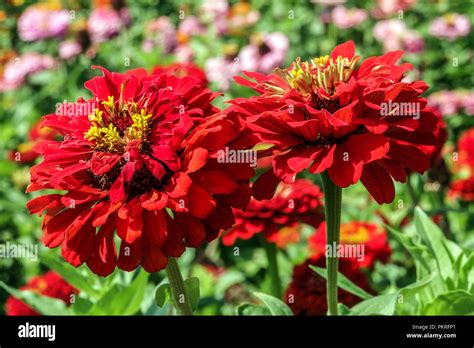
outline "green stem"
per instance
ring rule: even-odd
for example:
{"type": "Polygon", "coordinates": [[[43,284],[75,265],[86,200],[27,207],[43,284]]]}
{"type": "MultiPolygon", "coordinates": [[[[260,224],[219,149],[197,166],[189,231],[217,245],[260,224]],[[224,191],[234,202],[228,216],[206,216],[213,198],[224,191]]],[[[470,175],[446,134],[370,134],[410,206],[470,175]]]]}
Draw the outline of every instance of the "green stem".
{"type": "Polygon", "coordinates": [[[270,243],[263,239],[263,244],[266,252],[268,263],[268,270],[270,277],[271,283],[271,287],[272,295],[276,297],[281,299],[282,293],[281,283],[280,279],[277,259],[277,255],[278,249],[274,243],[270,243]]]}
{"type": "Polygon", "coordinates": [[[192,310],[191,303],[187,294],[183,278],[180,271],[179,266],[175,258],[169,257],[168,264],[166,268],[166,272],[168,277],[169,283],[174,301],[175,307],[180,315],[193,315],[192,310]]]}
{"type": "Polygon", "coordinates": [[[338,289],[337,285],[338,265],[337,248],[339,244],[340,234],[341,207],[342,197],[342,189],[333,183],[328,174],[325,172],[321,174],[323,185],[325,206],[326,226],[326,244],[329,245],[332,252],[326,255],[327,271],[327,293],[328,315],[338,315],[338,311],[337,307],[338,303],[338,289]]]}

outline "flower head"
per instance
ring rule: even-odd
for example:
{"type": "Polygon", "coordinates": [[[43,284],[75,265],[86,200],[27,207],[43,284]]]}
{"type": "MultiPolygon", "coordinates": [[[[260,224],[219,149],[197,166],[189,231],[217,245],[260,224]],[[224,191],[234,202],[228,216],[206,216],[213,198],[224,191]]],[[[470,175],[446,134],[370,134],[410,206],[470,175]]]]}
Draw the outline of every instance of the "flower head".
{"type": "Polygon", "coordinates": [[[57,66],[57,61],[52,56],[39,54],[35,52],[29,52],[31,53],[26,53],[14,58],[10,59],[6,64],[3,71],[3,75],[1,78],[0,91],[14,90],[24,84],[28,76],[30,76],[45,70],[51,69],[57,66]]]}
{"type": "Polygon", "coordinates": [[[258,234],[262,234],[267,241],[274,243],[279,247],[283,247],[290,243],[298,242],[300,235],[299,230],[301,223],[305,223],[317,228],[324,219],[322,204],[322,193],[318,186],[308,180],[300,179],[293,184],[281,184],[275,196],[269,200],[258,201],[254,199],[251,200],[249,205],[245,210],[235,209],[234,214],[236,222],[234,226],[223,235],[223,245],[233,245],[237,239],[247,240],[258,234]]]}
{"type": "Polygon", "coordinates": [[[92,11],[87,23],[88,32],[93,43],[100,43],[106,41],[106,40],[118,35],[120,31],[123,27],[127,25],[126,18],[121,14],[126,12],[121,12],[115,10],[115,9],[107,7],[98,7],[92,11]]]}
{"type": "Polygon", "coordinates": [[[276,70],[273,75],[245,72],[254,82],[236,76],[237,83],[253,88],[259,95],[254,97],[234,99],[228,113],[234,113],[246,120],[248,126],[261,141],[274,145],[266,154],[274,154],[273,171],[268,171],[259,177],[253,187],[257,199],[270,198],[279,180],[292,183],[296,174],[308,168],[311,173],[315,174],[327,171],[332,181],[339,187],[346,187],[361,181],[378,203],[387,203],[393,200],[395,194],[393,180],[405,183],[407,170],[423,173],[429,166],[429,159],[417,145],[437,145],[439,141],[434,134],[438,120],[436,116],[426,108],[426,100],[420,96],[428,87],[423,81],[403,82],[404,74],[412,68],[410,64],[395,64],[403,52],[397,51],[366,59],[358,66],[360,57],[356,55],[354,43],[350,41],[335,48],[330,55],[304,61],[297,59],[289,68],[276,70]]]}
{"type": "Polygon", "coordinates": [[[446,39],[449,41],[453,41],[459,37],[463,37],[469,34],[471,28],[471,24],[468,17],[464,15],[453,13],[449,13],[442,17],[437,18],[430,24],[429,31],[431,35],[441,38],[446,39]]]}
{"type": "Polygon", "coordinates": [[[91,100],[78,99],[78,106],[94,104],[95,110],[90,114],[80,107],[73,117],[53,114],[44,116],[43,125],[59,130],[64,137],[62,141],[44,143],[40,148],[44,161],[31,169],[31,182],[28,192],[49,189],[62,191],[30,200],[27,205],[31,213],[45,213],[43,224],[45,246],[51,247],[62,246],[62,256],[75,267],[86,262],[93,272],[103,276],[111,273],[117,267],[130,271],[140,265],[150,273],[165,268],[169,256],[179,257],[187,246],[195,247],[218,236],[220,229],[230,228],[234,221],[231,208],[245,208],[250,198],[249,179],[255,172],[248,164],[218,164],[217,152],[225,147],[244,146],[234,142],[242,127],[210,104],[216,95],[189,76],[181,78],[166,74],[150,75],[143,69],[135,69],[124,74],[112,73],[101,67],[103,74],[84,83],[94,96],[91,100]],[[120,239],[120,248],[117,258],[115,234],[120,239]]]}
{"type": "MultiPolygon", "coordinates": [[[[26,285],[20,288],[20,290],[29,290],[48,297],[59,299],[67,304],[71,304],[71,296],[74,294],[78,294],[79,291],[77,290],[65,281],[57,274],[52,271],[45,272],[45,274],[31,278],[26,285]]],[[[5,306],[5,311],[8,316],[37,316],[41,314],[34,310],[26,304],[12,296],[7,299],[5,306]]]]}
{"type": "Polygon", "coordinates": [[[359,26],[363,22],[367,19],[367,12],[362,9],[349,9],[343,6],[339,5],[334,8],[331,13],[333,22],[335,26],[341,29],[345,29],[359,26]]]}
{"type": "MultiPolygon", "coordinates": [[[[364,247],[362,255],[360,258],[356,255],[345,256],[344,258],[349,259],[355,268],[370,268],[372,269],[376,260],[383,262],[387,261],[391,253],[391,249],[388,244],[386,231],[374,223],[357,221],[352,221],[341,225],[340,236],[340,244],[352,246],[363,245],[364,247]]],[[[325,256],[326,247],[326,234],[325,223],[323,222],[316,233],[310,237],[309,242],[313,257],[325,256]]]]}
{"type": "Polygon", "coordinates": [[[289,39],[282,33],[276,32],[267,34],[254,36],[251,44],[242,48],[238,56],[242,69],[245,70],[256,71],[264,73],[268,73],[283,63],[287,54],[289,46],[289,39]]]}
{"type": "Polygon", "coordinates": [[[67,32],[69,24],[70,16],[67,10],[56,8],[50,8],[46,5],[34,5],[27,8],[23,13],[18,20],[18,33],[20,38],[24,41],[30,42],[53,37],[53,38],[62,37],[67,32]]]}

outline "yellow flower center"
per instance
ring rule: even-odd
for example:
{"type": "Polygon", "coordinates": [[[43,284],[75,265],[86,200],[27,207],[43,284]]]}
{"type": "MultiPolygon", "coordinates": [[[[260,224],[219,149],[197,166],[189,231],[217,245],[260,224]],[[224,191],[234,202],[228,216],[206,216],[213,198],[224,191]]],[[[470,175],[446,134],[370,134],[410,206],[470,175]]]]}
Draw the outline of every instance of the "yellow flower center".
{"type": "Polygon", "coordinates": [[[341,226],[340,241],[341,244],[363,244],[369,241],[370,237],[369,230],[365,227],[361,226],[357,227],[352,224],[346,224],[341,226]]]}
{"type": "Polygon", "coordinates": [[[96,150],[109,152],[122,153],[127,144],[134,140],[146,140],[150,130],[150,119],[152,115],[148,113],[146,109],[139,108],[135,102],[123,102],[121,98],[116,102],[113,96],[109,96],[107,101],[102,102],[105,111],[97,109],[88,117],[91,123],[91,127],[85,134],[85,139],[91,141],[96,150]]]}
{"type": "Polygon", "coordinates": [[[317,94],[322,98],[330,99],[335,92],[335,88],[338,83],[348,81],[360,57],[356,56],[350,59],[340,56],[335,59],[333,59],[328,56],[320,56],[322,57],[312,59],[308,61],[303,61],[299,58],[287,69],[277,69],[276,73],[285,80],[290,86],[298,91],[305,97],[317,94]],[[319,94],[321,87],[325,93],[319,94]]]}

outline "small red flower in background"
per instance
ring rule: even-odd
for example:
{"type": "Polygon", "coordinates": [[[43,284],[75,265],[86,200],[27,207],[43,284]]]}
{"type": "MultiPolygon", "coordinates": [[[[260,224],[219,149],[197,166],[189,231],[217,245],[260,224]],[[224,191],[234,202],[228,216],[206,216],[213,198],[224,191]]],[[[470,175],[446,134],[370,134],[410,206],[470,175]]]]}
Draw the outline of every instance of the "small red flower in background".
{"type": "MultiPolygon", "coordinates": [[[[291,282],[285,293],[285,300],[295,315],[326,315],[327,311],[326,286],[326,281],[309,268],[310,264],[317,267],[325,268],[325,259],[323,256],[316,258],[310,258],[303,263],[294,267],[291,282]]],[[[339,266],[339,271],[361,288],[370,292],[370,287],[364,273],[359,270],[354,270],[351,263],[345,259],[340,259],[339,266]]],[[[338,293],[338,302],[350,307],[360,302],[360,298],[339,288],[338,293]]]]}
{"type": "Polygon", "coordinates": [[[41,123],[37,122],[30,130],[28,136],[29,140],[26,142],[19,145],[16,150],[10,152],[8,156],[11,161],[15,161],[23,164],[27,164],[32,163],[40,156],[36,149],[37,143],[48,141],[48,140],[52,141],[57,138],[60,134],[52,128],[45,127],[41,127],[41,123]]]}
{"type": "MultiPolygon", "coordinates": [[[[29,290],[45,296],[62,300],[67,304],[71,304],[71,295],[80,293],[80,292],[70,285],[57,274],[52,271],[49,271],[42,275],[34,277],[24,286],[19,289],[22,290],[29,290]]],[[[39,316],[41,314],[34,310],[26,304],[12,296],[7,299],[5,306],[6,314],[10,316],[39,316]]]]}
{"type": "Polygon", "coordinates": [[[450,188],[448,193],[448,197],[460,199],[461,201],[468,202],[474,202],[474,176],[469,177],[471,178],[457,180],[451,183],[450,188]]]}
{"type": "Polygon", "coordinates": [[[205,72],[195,64],[190,62],[177,62],[167,66],[158,66],[152,69],[152,74],[162,74],[164,73],[169,75],[173,75],[179,77],[191,76],[199,80],[202,85],[207,86],[208,83],[205,72]]]}
{"type": "Polygon", "coordinates": [[[405,73],[413,67],[407,63],[396,65],[397,60],[403,55],[402,51],[391,52],[379,57],[370,57],[355,68],[360,57],[355,55],[355,45],[350,41],[336,47],[330,55],[304,62],[298,59],[287,69],[277,69],[274,74],[268,75],[258,73],[244,72],[253,82],[240,77],[235,78],[236,82],[254,89],[259,95],[255,97],[234,99],[227,113],[234,113],[247,121],[248,125],[260,138],[261,142],[273,144],[273,150],[266,154],[274,154],[273,169],[261,175],[253,187],[257,199],[270,198],[279,180],[292,183],[296,174],[308,168],[311,173],[315,174],[327,171],[333,182],[340,187],[346,187],[360,181],[380,204],[391,202],[395,194],[393,181],[406,182],[407,171],[422,173],[430,167],[429,158],[419,149],[419,145],[439,145],[439,140],[436,136],[437,117],[426,106],[426,99],[419,97],[429,87],[422,81],[402,82],[405,73]]]}
{"type": "Polygon", "coordinates": [[[31,169],[31,182],[27,192],[49,189],[60,190],[64,192],[44,195],[27,202],[30,213],[45,214],[43,222],[44,244],[52,249],[61,245],[63,257],[75,267],[86,263],[94,273],[105,277],[117,267],[128,272],[140,265],[150,273],[166,268],[168,257],[179,257],[187,246],[195,247],[218,236],[220,230],[230,228],[234,221],[231,208],[246,208],[250,198],[249,179],[255,174],[248,164],[218,164],[218,151],[225,147],[244,146],[233,141],[241,132],[241,126],[212,106],[211,102],[217,95],[201,85],[191,76],[180,78],[166,74],[148,75],[144,69],[131,70],[124,74],[112,73],[102,68],[103,74],[88,81],[84,84],[95,96],[89,100],[78,99],[78,103],[95,103],[96,110],[90,115],[79,112],[72,117],[53,114],[44,116],[43,125],[58,130],[64,137],[63,141],[48,142],[39,147],[44,161],[31,169]],[[120,241],[120,250],[116,252],[115,231],[120,241]]]}
{"type": "MultiPolygon", "coordinates": [[[[326,281],[308,267],[312,265],[322,268],[326,268],[325,253],[325,227],[323,222],[315,235],[310,238],[310,249],[312,253],[311,257],[302,264],[295,266],[291,282],[286,290],[285,299],[295,315],[326,315],[327,310],[326,289],[326,281]]],[[[374,224],[365,222],[353,222],[341,225],[341,244],[358,245],[364,245],[363,260],[359,261],[356,257],[339,257],[339,271],[355,284],[368,292],[372,292],[366,275],[361,269],[366,268],[373,268],[375,260],[386,262],[392,251],[387,242],[387,236],[385,231],[374,224]]],[[[339,302],[351,307],[360,302],[360,298],[339,288],[338,293],[339,302]]]]}
{"type": "Polygon", "coordinates": [[[272,199],[259,201],[252,199],[246,210],[235,209],[234,214],[236,222],[232,228],[223,234],[223,244],[228,246],[234,244],[237,239],[247,240],[258,234],[262,234],[265,239],[269,242],[274,243],[281,248],[290,243],[298,242],[300,237],[299,229],[301,223],[305,223],[317,228],[324,219],[322,204],[322,193],[319,187],[310,181],[303,179],[297,179],[294,184],[280,184],[276,194],[272,199]]]}
{"type": "Polygon", "coordinates": [[[458,160],[454,163],[459,167],[464,168],[464,167],[468,169],[474,173],[474,127],[464,132],[460,137],[457,144],[458,150],[458,160]]]}

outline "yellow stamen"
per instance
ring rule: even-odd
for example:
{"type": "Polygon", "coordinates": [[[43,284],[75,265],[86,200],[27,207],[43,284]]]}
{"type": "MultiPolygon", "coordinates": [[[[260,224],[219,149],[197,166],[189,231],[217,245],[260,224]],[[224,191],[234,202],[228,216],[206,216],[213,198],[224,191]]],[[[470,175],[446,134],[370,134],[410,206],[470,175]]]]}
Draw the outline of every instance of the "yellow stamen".
{"type": "Polygon", "coordinates": [[[84,136],[85,139],[91,141],[95,149],[99,151],[104,151],[120,153],[124,151],[125,146],[130,142],[134,140],[146,140],[150,130],[150,119],[152,115],[148,113],[145,109],[138,110],[138,104],[131,102],[121,104],[122,101],[119,98],[119,110],[115,110],[115,102],[113,97],[109,96],[107,101],[103,101],[102,104],[106,110],[105,112],[95,109],[94,113],[88,116],[91,126],[84,136]],[[121,133],[114,122],[120,118],[129,119],[129,126],[121,133]]]}
{"type": "MultiPolygon", "coordinates": [[[[309,61],[302,61],[298,57],[289,69],[279,69],[274,72],[286,80],[290,87],[296,89],[304,96],[308,96],[316,94],[321,87],[329,96],[323,96],[328,99],[334,94],[336,85],[341,82],[345,82],[349,80],[360,57],[356,56],[350,59],[340,56],[335,59],[325,56],[312,59],[309,61]]],[[[266,87],[271,87],[271,84],[266,87]]]]}

